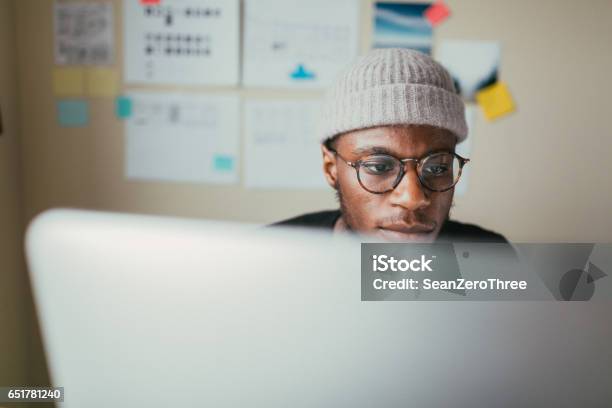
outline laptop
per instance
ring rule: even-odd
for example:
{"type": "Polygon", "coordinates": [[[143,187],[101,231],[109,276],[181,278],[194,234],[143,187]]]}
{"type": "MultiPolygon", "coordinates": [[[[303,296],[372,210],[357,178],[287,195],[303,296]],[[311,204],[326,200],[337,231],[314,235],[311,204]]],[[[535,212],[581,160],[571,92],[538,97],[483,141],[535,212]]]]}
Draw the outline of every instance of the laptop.
{"type": "Polygon", "coordinates": [[[53,386],[64,387],[64,407],[306,407],[544,407],[609,406],[612,402],[612,332],[610,303],[572,302],[479,302],[361,301],[360,243],[356,238],[306,231],[261,228],[232,223],[72,210],[52,210],[37,217],[29,227],[26,244],[28,264],[53,386]]]}

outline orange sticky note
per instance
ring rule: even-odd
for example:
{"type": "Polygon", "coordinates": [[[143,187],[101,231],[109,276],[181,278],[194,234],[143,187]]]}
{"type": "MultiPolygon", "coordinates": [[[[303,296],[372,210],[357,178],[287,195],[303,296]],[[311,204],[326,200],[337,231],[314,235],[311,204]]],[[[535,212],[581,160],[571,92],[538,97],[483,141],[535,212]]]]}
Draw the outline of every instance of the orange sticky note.
{"type": "Polygon", "coordinates": [[[58,96],[82,96],[84,91],[84,73],[82,68],[56,68],[53,72],[53,85],[54,93],[58,96]]]}
{"type": "Polygon", "coordinates": [[[92,68],[87,70],[86,81],[87,95],[94,97],[115,97],[118,93],[118,83],[117,74],[115,70],[107,68],[92,68]]]}
{"type": "Polygon", "coordinates": [[[487,120],[491,121],[514,111],[515,109],[515,105],[509,90],[506,84],[502,82],[498,82],[479,91],[475,96],[477,102],[483,111],[487,120]]]}
{"type": "Polygon", "coordinates": [[[144,5],[158,5],[160,4],[160,0],[140,0],[140,3],[144,5]]]}
{"type": "Polygon", "coordinates": [[[432,26],[435,26],[441,23],[445,20],[450,16],[450,10],[446,4],[442,0],[434,3],[424,11],[424,17],[429,21],[432,26]]]}

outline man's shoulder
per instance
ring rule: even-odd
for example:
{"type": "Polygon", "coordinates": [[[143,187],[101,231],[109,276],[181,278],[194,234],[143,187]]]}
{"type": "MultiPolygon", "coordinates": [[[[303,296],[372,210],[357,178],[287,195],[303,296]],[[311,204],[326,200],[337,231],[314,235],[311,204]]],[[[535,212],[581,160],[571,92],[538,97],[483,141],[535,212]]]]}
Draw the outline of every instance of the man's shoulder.
{"type": "Polygon", "coordinates": [[[508,243],[507,239],[502,235],[498,233],[478,226],[473,224],[459,222],[457,221],[448,220],[443,226],[440,232],[438,241],[454,241],[477,242],[508,243]]]}
{"type": "Polygon", "coordinates": [[[284,226],[293,227],[316,228],[332,229],[340,216],[340,210],[329,210],[327,211],[322,211],[305,214],[278,222],[270,225],[273,226],[284,226]]]}

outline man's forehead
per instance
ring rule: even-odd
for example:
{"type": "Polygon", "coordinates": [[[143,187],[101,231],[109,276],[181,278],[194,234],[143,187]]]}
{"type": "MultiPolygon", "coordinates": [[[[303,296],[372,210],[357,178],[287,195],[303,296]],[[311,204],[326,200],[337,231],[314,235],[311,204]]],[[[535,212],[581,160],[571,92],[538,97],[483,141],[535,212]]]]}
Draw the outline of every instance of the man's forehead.
{"type": "Polygon", "coordinates": [[[340,137],[339,142],[348,148],[354,150],[362,150],[368,147],[382,147],[400,152],[417,150],[421,151],[443,149],[454,149],[456,142],[456,137],[450,132],[444,129],[431,126],[403,125],[405,126],[389,126],[375,127],[346,133],[340,137]]]}

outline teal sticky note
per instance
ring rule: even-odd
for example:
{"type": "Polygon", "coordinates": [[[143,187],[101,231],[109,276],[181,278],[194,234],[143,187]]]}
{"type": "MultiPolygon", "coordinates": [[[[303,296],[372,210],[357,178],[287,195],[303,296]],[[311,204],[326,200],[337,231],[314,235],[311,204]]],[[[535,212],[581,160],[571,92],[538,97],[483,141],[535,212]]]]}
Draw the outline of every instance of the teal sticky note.
{"type": "Polygon", "coordinates": [[[129,118],[132,114],[132,99],[126,96],[119,96],[116,100],[116,114],[118,118],[123,119],[129,118]]]}
{"type": "Polygon", "coordinates": [[[58,122],[61,126],[68,127],[83,127],[87,125],[89,121],[89,105],[87,101],[79,100],[61,100],[57,102],[57,108],[58,122]]]}
{"type": "Polygon", "coordinates": [[[216,155],[214,158],[214,169],[218,171],[232,171],[234,167],[234,159],[232,156],[224,155],[216,155]]]}

